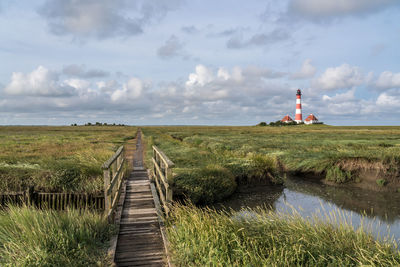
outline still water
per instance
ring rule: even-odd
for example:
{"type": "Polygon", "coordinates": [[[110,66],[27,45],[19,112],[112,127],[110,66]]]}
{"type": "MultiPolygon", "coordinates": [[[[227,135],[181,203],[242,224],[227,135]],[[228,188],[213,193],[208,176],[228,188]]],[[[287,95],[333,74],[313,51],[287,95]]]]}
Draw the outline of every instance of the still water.
{"type": "Polygon", "coordinates": [[[230,198],[216,205],[216,208],[226,207],[236,210],[247,207],[253,208],[259,206],[265,206],[270,207],[276,211],[285,212],[293,212],[293,207],[302,217],[311,218],[313,215],[322,218],[326,218],[326,214],[334,211],[343,215],[346,221],[352,224],[356,230],[362,224],[368,227],[377,238],[383,237],[391,235],[400,243],[400,193],[376,192],[363,189],[326,185],[318,181],[312,180],[305,180],[298,177],[288,177],[284,186],[265,186],[242,189],[230,198]]]}

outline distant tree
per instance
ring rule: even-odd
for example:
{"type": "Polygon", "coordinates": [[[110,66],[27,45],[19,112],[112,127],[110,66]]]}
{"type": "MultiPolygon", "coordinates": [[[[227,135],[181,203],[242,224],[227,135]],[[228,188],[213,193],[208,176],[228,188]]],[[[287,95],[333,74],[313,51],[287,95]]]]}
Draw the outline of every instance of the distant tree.
{"type": "Polygon", "coordinates": [[[260,122],[260,123],[256,125],[258,126],[267,126],[267,123],[265,122],[260,122]]]}

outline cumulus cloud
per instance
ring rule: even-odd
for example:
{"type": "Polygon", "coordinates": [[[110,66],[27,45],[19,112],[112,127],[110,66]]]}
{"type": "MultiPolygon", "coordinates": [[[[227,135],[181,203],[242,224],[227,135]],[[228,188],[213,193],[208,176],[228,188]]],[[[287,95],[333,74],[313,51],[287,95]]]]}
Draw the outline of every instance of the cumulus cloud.
{"type": "Polygon", "coordinates": [[[324,20],[336,17],[341,17],[353,15],[362,15],[376,12],[389,7],[394,6],[399,6],[400,4],[398,0],[327,0],[292,0],[289,4],[289,13],[297,15],[308,19],[315,20],[324,20]]]}
{"type": "Polygon", "coordinates": [[[290,76],[293,79],[302,79],[311,78],[315,75],[316,71],[316,69],[311,63],[311,59],[307,59],[303,62],[302,66],[299,71],[298,71],[294,73],[290,76]]]}
{"type": "Polygon", "coordinates": [[[347,102],[355,99],[355,88],[352,89],[342,93],[339,93],[331,97],[327,95],[323,95],[322,100],[328,102],[347,102]]]}
{"type": "Polygon", "coordinates": [[[149,84],[144,83],[143,81],[139,79],[134,77],[134,78],[129,79],[127,83],[124,83],[122,89],[119,89],[113,92],[111,96],[111,100],[115,102],[121,102],[133,100],[138,99],[142,94],[144,89],[149,87],[149,84]]]}
{"type": "Polygon", "coordinates": [[[206,84],[210,82],[214,79],[213,74],[208,68],[203,65],[197,65],[195,69],[195,72],[190,74],[187,82],[186,83],[187,86],[191,86],[196,85],[204,86],[206,84]]]}
{"type": "Polygon", "coordinates": [[[361,72],[361,71],[358,67],[347,65],[349,64],[343,64],[343,65],[336,67],[329,68],[319,77],[312,82],[314,88],[318,88],[324,90],[328,90],[347,89],[356,86],[360,85],[365,82],[366,78],[361,72]]]}
{"type": "Polygon", "coordinates": [[[107,81],[100,81],[96,82],[97,87],[101,92],[106,93],[112,93],[114,91],[119,87],[119,83],[115,80],[109,80],[107,81]]]}
{"type": "Polygon", "coordinates": [[[194,73],[190,73],[182,93],[184,100],[185,113],[189,112],[194,112],[198,108],[197,113],[192,113],[197,116],[206,108],[212,113],[223,113],[230,109],[237,108],[237,112],[245,110],[249,113],[254,112],[260,108],[264,112],[267,106],[272,115],[284,109],[288,99],[287,97],[290,92],[294,94],[295,88],[286,87],[278,83],[272,82],[276,77],[282,74],[262,67],[251,66],[243,68],[237,66],[229,69],[222,67],[215,69],[210,68],[203,65],[197,65],[194,73]]]}
{"type": "MultiPolygon", "coordinates": [[[[96,80],[71,77],[61,80],[62,75],[40,66],[31,73],[15,75],[4,89],[0,104],[0,112],[7,114],[30,114],[28,116],[57,116],[62,124],[63,118],[82,118],[85,122],[90,121],[90,115],[94,118],[111,118],[112,121],[125,119],[129,121],[141,119],[141,123],[168,124],[234,124],[243,123],[252,124],[262,121],[271,121],[279,119],[286,114],[293,115],[295,108],[295,89],[289,82],[290,74],[276,71],[265,67],[253,66],[227,68],[223,67],[216,68],[199,64],[188,75],[186,80],[167,81],[153,86],[151,82],[137,77],[122,77],[118,80],[96,80]],[[66,89],[71,94],[65,94],[66,89]]],[[[377,117],[397,111],[400,98],[400,89],[387,89],[377,97],[368,100],[357,97],[356,90],[356,86],[361,78],[354,79],[349,77],[358,77],[359,69],[345,64],[335,68],[329,68],[318,79],[324,80],[324,90],[341,89],[339,92],[316,91],[312,88],[304,90],[303,106],[304,114],[312,113],[325,122],[345,120],[355,115],[359,118],[365,115],[377,117]],[[313,95],[309,90],[314,90],[313,95]]]]}
{"type": "Polygon", "coordinates": [[[160,0],[131,0],[133,1],[119,0],[112,1],[106,0],[47,0],[39,10],[39,14],[46,19],[50,30],[53,34],[60,35],[71,35],[80,39],[85,39],[91,37],[102,39],[117,36],[127,36],[136,35],[142,33],[145,26],[159,20],[165,16],[170,10],[174,9],[180,5],[181,0],[162,1],[160,0]]]}
{"type": "Polygon", "coordinates": [[[105,71],[98,69],[91,69],[87,70],[85,65],[84,65],[70,64],[72,65],[67,65],[63,67],[62,73],[66,75],[71,76],[83,78],[96,78],[109,76],[109,73],[105,71]]]}
{"type": "Polygon", "coordinates": [[[383,72],[382,72],[376,82],[376,87],[380,89],[387,89],[396,88],[400,88],[400,73],[394,73],[389,71],[385,71],[383,72]]]}
{"type": "Polygon", "coordinates": [[[382,108],[386,109],[391,108],[395,108],[395,110],[393,111],[397,112],[399,107],[400,107],[400,90],[394,90],[386,92],[380,94],[377,99],[376,101],[376,105],[382,108]]]}
{"type": "Polygon", "coordinates": [[[55,72],[49,70],[43,66],[39,66],[38,68],[30,73],[26,74],[19,72],[12,72],[11,82],[4,88],[4,93],[11,95],[22,95],[55,96],[67,96],[73,94],[76,89],[68,84],[62,83],[59,80],[59,75],[55,72]]]}
{"type": "Polygon", "coordinates": [[[79,90],[87,90],[90,86],[91,83],[89,81],[80,79],[66,79],[68,80],[64,80],[64,84],[66,84],[70,86],[79,90]]]}
{"type": "Polygon", "coordinates": [[[178,56],[182,56],[183,54],[183,44],[175,35],[171,35],[169,39],[157,50],[157,54],[160,58],[165,59],[169,59],[178,56]]]}
{"type": "Polygon", "coordinates": [[[363,107],[362,103],[361,105],[362,100],[356,98],[355,95],[356,89],[354,88],[349,90],[342,93],[338,93],[333,96],[323,95],[322,100],[320,111],[321,110],[323,114],[336,115],[349,115],[360,114],[363,107]]]}

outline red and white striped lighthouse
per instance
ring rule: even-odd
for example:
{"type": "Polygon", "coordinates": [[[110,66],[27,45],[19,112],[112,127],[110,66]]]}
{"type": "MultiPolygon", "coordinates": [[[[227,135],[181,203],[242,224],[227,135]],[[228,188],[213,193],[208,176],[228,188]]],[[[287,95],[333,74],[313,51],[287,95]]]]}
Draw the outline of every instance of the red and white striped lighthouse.
{"type": "Polygon", "coordinates": [[[302,118],[302,114],[301,99],[301,90],[299,89],[297,90],[296,99],[296,106],[295,121],[298,123],[303,122],[302,118]]]}

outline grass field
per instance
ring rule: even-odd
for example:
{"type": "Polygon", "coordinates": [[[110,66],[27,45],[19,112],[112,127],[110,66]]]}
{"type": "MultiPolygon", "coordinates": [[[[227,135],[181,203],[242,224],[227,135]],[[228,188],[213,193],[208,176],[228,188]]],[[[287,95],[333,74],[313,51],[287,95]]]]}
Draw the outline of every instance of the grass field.
{"type": "Polygon", "coordinates": [[[30,186],[34,186],[36,190],[51,192],[83,192],[92,193],[101,192],[103,185],[101,165],[108,159],[119,146],[135,136],[137,128],[133,127],[111,126],[44,127],[22,126],[1,126],[0,131],[0,191],[21,191],[30,186]]]}
{"type": "Polygon", "coordinates": [[[19,207],[11,206],[6,210],[0,211],[0,266],[7,266],[108,266],[109,260],[106,253],[109,238],[113,232],[113,225],[108,224],[106,219],[100,214],[88,211],[69,210],[68,212],[60,212],[48,210],[39,210],[29,207],[19,207]]]}
{"type": "MultiPolygon", "coordinates": [[[[281,179],[283,172],[310,173],[317,174],[334,183],[359,182],[365,177],[372,174],[376,186],[385,186],[390,190],[399,190],[400,142],[400,127],[336,127],[321,125],[310,126],[309,125],[289,127],[144,127],[143,131],[149,145],[156,144],[176,163],[176,169],[175,186],[178,194],[183,194],[191,198],[193,202],[212,202],[232,193],[238,182],[246,182],[267,180],[278,183],[281,179]],[[226,185],[221,187],[207,186],[210,176],[223,176],[229,178],[219,179],[226,185]]],[[[149,160],[150,151],[147,156],[149,160]]]]}
{"type": "MultiPolygon", "coordinates": [[[[20,191],[34,185],[35,190],[51,192],[74,192],[101,193],[103,189],[103,181],[101,165],[114,153],[117,148],[136,135],[137,127],[106,126],[80,127],[0,127],[0,191],[20,191]]],[[[105,250],[108,246],[108,242],[113,228],[100,213],[87,211],[68,210],[63,212],[47,210],[38,210],[31,207],[17,207],[11,206],[0,212],[0,266],[108,266],[109,264],[105,250]]]]}
{"type": "Polygon", "coordinates": [[[400,266],[400,253],[394,240],[387,239],[378,241],[363,228],[355,230],[339,212],[326,214],[327,219],[323,221],[315,218],[313,222],[304,219],[296,214],[280,214],[262,208],[254,210],[243,210],[239,213],[223,212],[207,209],[201,209],[192,205],[186,206],[177,205],[173,210],[167,229],[168,237],[171,245],[172,259],[176,266],[400,266]]]}

